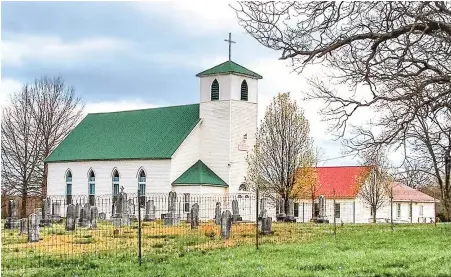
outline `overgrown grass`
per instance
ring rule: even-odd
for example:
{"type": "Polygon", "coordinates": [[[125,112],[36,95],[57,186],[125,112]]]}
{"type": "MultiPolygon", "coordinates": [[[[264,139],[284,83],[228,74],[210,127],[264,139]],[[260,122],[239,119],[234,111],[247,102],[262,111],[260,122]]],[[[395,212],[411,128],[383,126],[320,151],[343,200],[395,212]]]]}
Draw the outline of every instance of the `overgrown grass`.
{"type": "MultiPolygon", "coordinates": [[[[201,248],[196,246],[210,243],[217,244],[216,239],[212,239],[194,232],[183,235],[160,236],[147,239],[144,243],[148,247],[143,250],[142,267],[137,264],[136,250],[132,246],[130,251],[116,252],[111,251],[95,253],[91,252],[73,257],[69,255],[43,255],[38,251],[28,251],[26,257],[17,257],[14,252],[2,253],[2,275],[7,276],[451,276],[451,225],[397,225],[392,233],[388,225],[351,225],[339,227],[335,237],[331,228],[321,228],[312,224],[274,224],[274,235],[262,238],[263,243],[258,251],[252,245],[213,249],[201,248]],[[300,239],[285,238],[286,244],[281,236],[290,234],[300,239]],[[300,232],[310,233],[310,236],[302,236],[300,232]]],[[[92,239],[81,234],[77,239],[92,239]]]]}

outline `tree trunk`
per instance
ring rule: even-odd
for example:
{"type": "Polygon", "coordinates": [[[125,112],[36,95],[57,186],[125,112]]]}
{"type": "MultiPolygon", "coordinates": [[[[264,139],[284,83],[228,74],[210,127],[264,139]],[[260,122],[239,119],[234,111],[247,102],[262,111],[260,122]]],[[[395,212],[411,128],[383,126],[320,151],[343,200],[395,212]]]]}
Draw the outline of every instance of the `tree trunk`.
{"type": "Polygon", "coordinates": [[[287,196],[288,195],[284,196],[284,207],[285,205],[284,210],[286,216],[288,214],[289,206],[289,201],[288,203],[289,197],[287,196]]]}
{"type": "Polygon", "coordinates": [[[373,211],[373,223],[376,223],[376,207],[372,207],[373,211]]]}
{"type": "Polygon", "coordinates": [[[315,207],[314,203],[315,199],[316,198],[312,197],[312,220],[315,216],[315,207]]]}
{"type": "Polygon", "coordinates": [[[44,165],[44,169],[42,183],[42,188],[41,196],[42,194],[42,199],[45,199],[47,196],[47,183],[48,169],[48,165],[46,162],[44,165]]]}
{"type": "Polygon", "coordinates": [[[26,218],[27,216],[27,204],[28,200],[27,193],[26,191],[22,193],[21,210],[20,214],[20,218],[26,218]]]}

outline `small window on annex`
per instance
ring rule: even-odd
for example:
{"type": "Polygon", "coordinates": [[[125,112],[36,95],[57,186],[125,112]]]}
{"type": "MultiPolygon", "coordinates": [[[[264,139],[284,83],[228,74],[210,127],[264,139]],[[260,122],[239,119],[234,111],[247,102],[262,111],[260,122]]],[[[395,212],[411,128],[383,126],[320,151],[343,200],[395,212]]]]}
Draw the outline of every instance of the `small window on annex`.
{"type": "Polygon", "coordinates": [[[335,217],[336,218],[340,218],[340,203],[335,203],[334,211],[335,217]]]}

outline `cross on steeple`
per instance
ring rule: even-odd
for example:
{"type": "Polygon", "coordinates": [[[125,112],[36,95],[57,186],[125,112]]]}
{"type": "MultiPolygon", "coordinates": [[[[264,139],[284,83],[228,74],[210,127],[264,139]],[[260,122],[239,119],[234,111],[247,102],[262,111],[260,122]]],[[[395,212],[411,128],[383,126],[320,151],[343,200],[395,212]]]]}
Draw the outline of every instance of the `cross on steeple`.
{"type": "Polygon", "coordinates": [[[231,59],[231,45],[232,43],[236,43],[236,42],[231,40],[231,33],[229,33],[229,37],[227,41],[227,39],[223,40],[229,43],[229,62],[231,59]]]}

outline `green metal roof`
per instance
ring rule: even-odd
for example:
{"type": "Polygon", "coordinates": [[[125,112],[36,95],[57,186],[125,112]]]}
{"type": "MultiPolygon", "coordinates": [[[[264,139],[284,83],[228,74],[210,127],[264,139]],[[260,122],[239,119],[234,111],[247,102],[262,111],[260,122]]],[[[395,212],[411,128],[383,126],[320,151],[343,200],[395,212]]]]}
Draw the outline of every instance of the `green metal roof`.
{"type": "Polygon", "coordinates": [[[219,186],[228,186],[226,182],[225,182],[215,173],[207,166],[200,160],[192,166],[187,170],[178,178],[172,183],[175,184],[185,185],[194,184],[201,184],[219,186]]]}
{"type": "Polygon", "coordinates": [[[148,109],[128,111],[104,113],[88,114],[57,147],[45,160],[45,162],[78,161],[83,160],[107,160],[130,159],[169,159],[200,120],[199,115],[199,104],[176,106],[148,109]]]}
{"type": "Polygon", "coordinates": [[[213,75],[222,74],[239,74],[247,76],[253,78],[257,79],[261,79],[264,78],[260,75],[230,60],[225,62],[206,70],[201,72],[196,75],[197,77],[213,75]]]}

